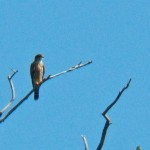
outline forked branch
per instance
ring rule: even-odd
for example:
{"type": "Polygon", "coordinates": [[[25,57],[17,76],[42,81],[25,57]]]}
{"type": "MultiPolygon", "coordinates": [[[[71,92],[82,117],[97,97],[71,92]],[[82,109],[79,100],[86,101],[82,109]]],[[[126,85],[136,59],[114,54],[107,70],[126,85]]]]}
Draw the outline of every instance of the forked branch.
{"type": "Polygon", "coordinates": [[[117,96],[113,102],[106,108],[102,114],[103,116],[106,120],[105,125],[103,129],[101,137],[100,142],[97,148],[97,150],[102,150],[103,145],[104,143],[108,128],[110,126],[111,122],[110,118],[108,117],[106,113],[114,106],[121,96],[125,90],[129,87],[131,80],[130,78],[126,85],[127,86],[123,87],[121,91],[120,90],[117,96]]]}
{"type": "Polygon", "coordinates": [[[11,93],[11,98],[7,105],[0,111],[0,118],[4,112],[10,107],[13,102],[15,98],[15,91],[12,79],[14,76],[18,71],[16,70],[10,69],[14,72],[12,74],[8,76],[8,80],[10,85],[11,93]]]}
{"type": "MultiPolygon", "coordinates": [[[[45,78],[44,78],[43,82],[38,86],[40,86],[48,80],[56,77],[61,75],[75,70],[75,69],[79,69],[79,68],[83,67],[92,63],[92,61],[89,61],[89,62],[82,64],[81,62],[78,64],[72,67],[67,70],[61,72],[53,75],[49,75],[45,78]]],[[[20,100],[19,101],[16,105],[11,108],[13,109],[10,109],[6,115],[1,119],[0,120],[0,124],[2,122],[10,116],[23,102],[28,99],[30,95],[34,92],[35,89],[34,88],[29,92],[27,92],[29,93],[20,100]]]]}

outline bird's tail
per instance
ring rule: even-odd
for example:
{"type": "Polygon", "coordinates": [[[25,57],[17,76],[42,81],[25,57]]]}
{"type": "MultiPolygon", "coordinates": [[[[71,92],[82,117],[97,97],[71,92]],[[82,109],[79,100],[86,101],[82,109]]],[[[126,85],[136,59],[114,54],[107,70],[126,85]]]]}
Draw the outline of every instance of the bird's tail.
{"type": "Polygon", "coordinates": [[[37,87],[34,92],[34,100],[38,100],[39,96],[39,87],[37,87]]]}

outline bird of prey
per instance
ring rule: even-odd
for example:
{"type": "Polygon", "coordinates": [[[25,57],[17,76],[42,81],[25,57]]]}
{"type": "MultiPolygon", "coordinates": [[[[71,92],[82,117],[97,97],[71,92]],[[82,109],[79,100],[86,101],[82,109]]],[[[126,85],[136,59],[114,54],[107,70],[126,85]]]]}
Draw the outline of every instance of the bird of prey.
{"type": "Polygon", "coordinates": [[[39,97],[39,85],[43,80],[43,78],[45,70],[44,65],[42,59],[43,58],[44,58],[42,54],[37,54],[35,57],[35,58],[30,67],[30,72],[32,83],[34,90],[34,98],[36,101],[39,97]]]}

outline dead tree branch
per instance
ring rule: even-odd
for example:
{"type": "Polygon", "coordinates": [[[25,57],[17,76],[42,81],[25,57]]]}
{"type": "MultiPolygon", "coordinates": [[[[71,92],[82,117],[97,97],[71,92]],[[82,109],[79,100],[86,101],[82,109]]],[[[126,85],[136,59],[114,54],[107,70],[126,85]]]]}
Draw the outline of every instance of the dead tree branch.
{"type": "Polygon", "coordinates": [[[75,69],[79,69],[79,68],[83,67],[92,63],[92,61],[90,61],[88,62],[84,64],[83,65],[81,61],[79,64],[78,64],[72,67],[67,70],[66,70],[54,75],[50,75],[45,78],[42,83],[43,83],[48,80],[61,75],[75,70],[75,69]]]}
{"type": "Polygon", "coordinates": [[[89,150],[88,143],[86,137],[83,135],[81,135],[81,137],[84,143],[85,149],[85,150],[89,150]]]}
{"type": "Polygon", "coordinates": [[[125,90],[129,87],[131,80],[130,78],[126,85],[127,86],[123,87],[121,91],[120,90],[117,96],[113,102],[106,108],[102,114],[103,116],[106,120],[105,125],[103,129],[101,137],[100,142],[96,150],[102,150],[102,148],[104,143],[108,128],[110,126],[111,122],[110,118],[105,114],[114,106],[121,96],[125,90]]]}
{"type": "Polygon", "coordinates": [[[12,75],[10,75],[8,76],[8,80],[10,85],[11,93],[11,98],[7,105],[0,111],[0,118],[4,112],[10,107],[13,102],[15,98],[15,91],[12,79],[14,76],[18,71],[16,70],[10,69],[13,71],[12,75]]]}
{"type": "MultiPolygon", "coordinates": [[[[61,75],[75,70],[75,69],[79,69],[79,68],[83,67],[92,63],[92,61],[90,61],[84,64],[81,63],[81,62],[78,64],[72,67],[65,71],[63,71],[59,73],[53,75],[49,75],[45,78],[44,78],[43,82],[38,86],[40,86],[48,80],[56,77],[61,75]]],[[[13,109],[10,109],[6,115],[1,119],[0,118],[0,123],[1,123],[11,115],[24,101],[28,99],[30,95],[34,92],[35,89],[34,88],[29,92],[28,93],[28,94],[21,99],[16,105],[11,108],[13,109]]]]}

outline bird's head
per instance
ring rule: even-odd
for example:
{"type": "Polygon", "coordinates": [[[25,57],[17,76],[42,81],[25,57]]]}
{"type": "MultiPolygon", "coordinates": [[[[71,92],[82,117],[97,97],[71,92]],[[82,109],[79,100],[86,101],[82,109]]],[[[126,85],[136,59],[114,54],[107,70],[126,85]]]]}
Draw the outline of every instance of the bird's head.
{"type": "Polygon", "coordinates": [[[37,61],[41,61],[43,57],[44,58],[45,57],[41,54],[37,54],[35,57],[36,62],[37,61]]]}

